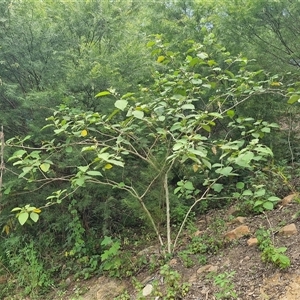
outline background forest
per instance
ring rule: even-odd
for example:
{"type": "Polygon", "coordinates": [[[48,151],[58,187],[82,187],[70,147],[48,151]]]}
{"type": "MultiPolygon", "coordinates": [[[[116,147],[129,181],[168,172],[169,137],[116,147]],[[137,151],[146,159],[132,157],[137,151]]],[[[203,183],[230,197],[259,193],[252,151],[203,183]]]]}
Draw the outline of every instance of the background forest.
{"type": "Polygon", "coordinates": [[[299,129],[300,71],[300,2],[287,0],[160,0],[154,1],[70,0],[0,0],[0,123],[1,127],[0,196],[0,276],[9,277],[9,282],[0,287],[0,299],[15,292],[18,287],[22,294],[37,298],[70,274],[83,279],[103,272],[118,277],[132,276],[146,261],[133,262],[129,258],[132,254],[145,246],[145,242],[157,240],[166,258],[176,251],[182,232],[191,222],[211,209],[221,208],[237,202],[244,214],[255,214],[272,209],[282,196],[299,188],[299,129]]]}

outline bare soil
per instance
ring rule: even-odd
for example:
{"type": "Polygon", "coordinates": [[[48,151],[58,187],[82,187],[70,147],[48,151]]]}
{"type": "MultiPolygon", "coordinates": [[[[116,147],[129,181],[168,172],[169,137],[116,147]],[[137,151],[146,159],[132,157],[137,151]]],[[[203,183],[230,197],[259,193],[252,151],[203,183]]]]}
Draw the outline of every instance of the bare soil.
{"type": "MultiPolygon", "coordinates": [[[[246,217],[244,224],[248,226],[250,230],[250,234],[239,239],[229,242],[224,242],[222,247],[214,254],[208,255],[205,264],[213,266],[217,274],[228,273],[235,272],[231,280],[234,285],[234,290],[239,300],[252,300],[256,299],[267,300],[300,300],[300,218],[296,216],[300,209],[300,203],[293,202],[285,206],[279,206],[274,210],[258,215],[246,217]],[[289,268],[282,270],[271,263],[266,263],[261,260],[261,252],[257,246],[248,246],[247,241],[250,237],[255,237],[255,233],[259,228],[272,229],[272,237],[275,247],[287,247],[286,255],[291,259],[291,265],[289,268]],[[278,232],[281,227],[294,223],[298,229],[298,233],[290,236],[282,236],[278,232]]],[[[198,272],[202,265],[196,261],[194,265],[188,268],[184,266],[181,256],[175,256],[171,262],[172,268],[176,269],[181,275],[183,282],[189,282],[191,286],[188,293],[183,299],[190,300],[194,299],[201,300],[212,300],[217,299],[215,294],[219,291],[212,278],[208,278],[208,272],[198,272]]],[[[211,211],[207,216],[208,222],[201,220],[197,221],[198,234],[210,233],[209,225],[217,220],[226,220],[225,226],[220,227],[221,235],[229,230],[236,228],[238,224],[229,221],[233,219],[232,218],[228,209],[211,211]]],[[[80,286],[81,291],[87,291],[78,298],[74,298],[74,283],[70,284],[69,289],[64,297],[58,297],[53,295],[53,299],[81,299],[85,300],[98,299],[106,299],[92,296],[96,294],[99,287],[99,279],[94,278],[87,281],[76,283],[76,287],[80,286]]],[[[137,279],[141,282],[153,275],[146,269],[137,274],[137,279]]],[[[135,299],[135,293],[130,280],[125,280],[121,283],[126,287],[133,299],[135,299]]],[[[191,237],[186,236],[183,244],[188,243],[191,237]]],[[[146,299],[156,299],[150,296],[146,299]]],[[[233,299],[235,298],[229,297],[225,299],[233,299]]]]}

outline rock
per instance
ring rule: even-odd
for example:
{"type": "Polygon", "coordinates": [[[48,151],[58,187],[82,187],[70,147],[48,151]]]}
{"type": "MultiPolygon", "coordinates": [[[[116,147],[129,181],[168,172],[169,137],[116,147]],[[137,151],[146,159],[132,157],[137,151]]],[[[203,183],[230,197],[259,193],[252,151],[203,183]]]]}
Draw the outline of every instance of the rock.
{"type": "Polygon", "coordinates": [[[249,227],[245,225],[240,225],[242,226],[239,226],[233,230],[230,231],[224,234],[225,239],[229,240],[230,241],[237,239],[245,235],[250,234],[250,232],[249,227]]]}
{"type": "Polygon", "coordinates": [[[286,206],[292,202],[296,196],[299,196],[295,193],[291,194],[283,198],[280,203],[282,206],[286,206]]]}
{"type": "Polygon", "coordinates": [[[1,275],[0,278],[0,284],[3,284],[7,282],[8,280],[7,276],[3,275],[1,275]]]}
{"type": "Polygon", "coordinates": [[[177,265],[177,259],[174,258],[170,260],[169,265],[172,266],[177,265]]]}
{"type": "Polygon", "coordinates": [[[85,300],[110,300],[119,295],[124,291],[126,287],[125,286],[122,282],[108,278],[105,277],[105,276],[101,276],[103,277],[98,278],[94,285],[90,289],[88,292],[83,295],[82,299],[85,300]]]}
{"type": "Polygon", "coordinates": [[[204,231],[197,230],[194,234],[195,237],[197,237],[204,233],[204,231]]]}
{"type": "Polygon", "coordinates": [[[242,217],[241,216],[237,217],[230,222],[230,224],[244,224],[246,219],[246,217],[242,217]]]}
{"type": "Polygon", "coordinates": [[[159,248],[156,246],[151,246],[149,247],[148,247],[138,252],[137,256],[143,256],[158,255],[160,254],[159,248]]]}
{"type": "Polygon", "coordinates": [[[153,285],[151,284],[147,284],[143,289],[142,294],[145,298],[146,297],[150,295],[152,293],[153,289],[153,285]]]}
{"type": "Polygon", "coordinates": [[[293,223],[288,225],[287,225],[283,227],[279,230],[279,234],[281,234],[285,236],[289,236],[297,234],[297,232],[298,232],[295,224],[293,223]]]}
{"type": "Polygon", "coordinates": [[[204,273],[215,272],[219,269],[217,268],[219,267],[215,266],[209,264],[207,265],[206,265],[202,267],[199,268],[196,273],[199,274],[204,273]]]}
{"type": "Polygon", "coordinates": [[[240,216],[235,219],[237,223],[244,224],[246,219],[246,217],[242,217],[240,216]]]}
{"type": "Polygon", "coordinates": [[[229,215],[235,216],[239,214],[240,212],[239,208],[235,205],[231,206],[228,210],[227,215],[231,216],[229,215]]]}
{"type": "Polygon", "coordinates": [[[248,247],[249,246],[254,246],[258,244],[258,242],[257,238],[251,238],[247,240],[248,247]]]}

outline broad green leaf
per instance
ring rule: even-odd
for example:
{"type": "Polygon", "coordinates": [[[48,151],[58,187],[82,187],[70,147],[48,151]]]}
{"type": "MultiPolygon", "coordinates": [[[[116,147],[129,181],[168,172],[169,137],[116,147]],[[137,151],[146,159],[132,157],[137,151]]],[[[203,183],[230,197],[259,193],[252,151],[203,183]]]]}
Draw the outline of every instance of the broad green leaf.
{"type": "Polygon", "coordinates": [[[198,84],[202,84],[202,80],[200,79],[193,79],[191,80],[192,84],[197,85],[198,84]]]}
{"type": "Polygon", "coordinates": [[[254,192],[254,196],[256,197],[260,197],[265,195],[266,191],[266,190],[262,188],[254,192]]]}
{"type": "Polygon", "coordinates": [[[112,244],[113,242],[112,238],[107,236],[105,236],[101,243],[102,246],[106,246],[112,244]]]}
{"type": "Polygon", "coordinates": [[[194,187],[192,182],[191,181],[187,181],[186,183],[185,181],[184,187],[185,189],[190,190],[194,190],[194,187]]]}
{"type": "Polygon", "coordinates": [[[250,167],[250,165],[249,165],[254,156],[254,153],[250,151],[247,151],[247,152],[240,154],[234,161],[236,164],[242,167],[250,167]]]}
{"type": "Polygon", "coordinates": [[[210,162],[207,160],[202,158],[201,160],[204,165],[209,169],[211,169],[211,167],[212,167],[210,162]]]}
{"type": "Polygon", "coordinates": [[[104,167],[104,169],[108,170],[112,168],[113,166],[110,164],[106,164],[104,167]]]}
{"type": "Polygon", "coordinates": [[[204,59],[208,58],[208,54],[204,52],[201,52],[197,54],[197,57],[201,58],[199,59],[204,59]]]}
{"type": "Polygon", "coordinates": [[[269,127],[265,127],[261,129],[261,131],[266,133],[270,133],[270,131],[271,131],[269,127]]]}
{"type": "Polygon", "coordinates": [[[192,104],[188,103],[181,106],[183,107],[180,107],[184,110],[194,110],[195,108],[196,107],[192,104]]]}
{"type": "Polygon", "coordinates": [[[98,158],[106,161],[108,158],[109,160],[110,154],[106,152],[102,153],[100,153],[98,154],[98,158]]]}
{"type": "Polygon", "coordinates": [[[18,216],[18,220],[21,225],[24,225],[28,219],[29,215],[28,212],[21,212],[18,216]]]}
{"type": "Polygon", "coordinates": [[[220,168],[216,170],[216,173],[226,176],[233,174],[230,172],[234,169],[233,168],[228,166],[229,167],[220,168]]]}
{"type": "Polygon", "coordinates": [[[89,168],[89,166],[78,166],[78,168],[81,172],[85,173],[89,168]]]}
{"type": "Polygon", "coordinates": [[[202,128],[208,132],[211,132],[211,127],[208,125],[204,125],[206,124],[202,125],[202,128]]]}
{"type": "Polygon", "coordinates": [[[39,218],[39,215],[37,213],[33,212],[30,213],[30,218],[35,222],[37,222],[39,218]]]}
{"type": "Polygon", "coordinates": [[[135,117],[139,119],[143,119],[144,116],[144,112],[139,110],[136,110],[132,112],[132,115],[135,117]]]}
{"type": "Polygon", "coordinates": [[[159,56],[157,59],[158,64],[159,63],[163,61],[164,61],[165,57],[166,56],[159,56]]]}
{"type": "Polygon", "coordinates": [[[280,198],[275,196],[272,196],[268,198],[268,201],[275,202],[277,202],[281,200],[280,198]]]}
{"type": "Polygon", "coordinates": [[[80,186],[84,186],[86,177],[84,176],[80,176],[82,177],[76,178],[72,181],[77,185],[80,186]]]}
{"type": "Polygon", "coordinates": [[[289,104],[293,104],[298,101],[300,100],[300,95],[296,94],[293,94],[289,99],[287,102],[289,104]]]}
{"type": "Polygon", "coordinates": [[[128,101],[126,100],[117,100],[114,105],[115,107],[123,111],[126,107],[128,103],[128,101]]]}
{"type": "Polygon", "coordinates": [[[113,159],[109,159],[108,161],[107,159],[107,162],[117,166],[124,167],[124,162],[117,160],[113,159]]]}
{"type": "Polygon", "coordinates": [[[183,148],[184,145],[181,143],[177,143],[173,146],[173,150],[176,151],[182,148],[183,148]]]}
{"type": "Polygon", "coordinates": [[[73,149],[72,146],[68,146],[67,148],[66,146],[66,152],[68,153],[72,153],[73,149]]]}
{"type": "Polygon", "coordinates": [[[239,189],[243,189],[245,185],[244,182],[237,182],[236,184],[236,188],[239,189]]]}
{"type": "Polygon", "coordinates": [[[107,91],[103,91],[99,93],[94,97],[101,97],[104,96],[112,94],[111,93],[107,91]]]}
{"type": "Polygon", "coordinates": [[[267,201],[263,203],[263,207],[267,210],[273,210],[274,208],[274,206],[272,202],[268,201],[267,201]]]}
{"type": "Polygon", "coordinates": [[[46,171],[47,173],[50,167],[50,164],[48,163],[44,163],[40,165],[40,169],[44,172],[46,173],[46,171]]]}
{"type": "Polygon", "coordinates": [[[246,190],[244,191],[243,191],[242,195],[245,196],[253,196],[253,192],[250,190],[246,190]]]}
{"type": "Polygon", "coordinates": [[[235,114],[235,111],[233,110],[229,110],[228,109],[227,114],[230,118],[233,118],[235,114]]]}
{"type": "Polygon", "coordinates": [[[14,153],[10,159],[9,157],[9,160],[17,158],[22,158],[23,155],[27,153],[25,150],[19,150],[15,152],[14,153]]]}
{"type": "Polygon", "coordinates": [[[216,192],[220,192],[223,188],[223,184],[215,183],[214,185],[213,183],[212,189],[216,192]]]}

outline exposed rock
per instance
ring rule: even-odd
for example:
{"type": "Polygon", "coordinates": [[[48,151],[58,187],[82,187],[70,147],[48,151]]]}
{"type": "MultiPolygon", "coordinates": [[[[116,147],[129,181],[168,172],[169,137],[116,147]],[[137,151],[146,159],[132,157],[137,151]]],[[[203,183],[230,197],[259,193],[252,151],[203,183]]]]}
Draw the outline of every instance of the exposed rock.
{"type": "Polygon", "coordinates": [[[142,293],[144,297],[148,296],[152,293],[153,289],[153,285],[151,284],[147,284],[143,289],[142,293]]]}
{"type": "Polygon", "coordinates": [[[3,275],[1,275],[0,278],[0,284],[3,284],[7,282],[8,280],[7,276],[3,275]]]}
{"type": "Polygon", "coordinates": [[[177,265],[177,260],[178,259],[174,258],[170,260],[169,265],[172,266],[177,265]]]}
{"type": "Polygon", "coordinates": [[[233,240],[238,239],[241,237],[250,233],[249,227],[245,225],[241,225],[236,228],[235,229],[228,232],[224,234],[225,239],[229,240],[229,241],[233,240]]]}
{"type": "Polygon", "coordinates": [[[279,234],[286,235],[284,236],[289,236],[297,234],[297,232],[298,232],[295,224],[293,223],[288,225],[287,225],[283,227],[279,230],[279,234]]]}
{"type": "Polygon", "coordinates": [[[292,202],[297,195],[298,197],[298,194],[296,193],[292,193],[294,194],[291,194],[283,198],[280,203],[282,206],[286,206],[292,202]]]}
{"type": "Polygon", "coordinates": [[[242,217],[240,216],[235,219],[237,222],[237,223],[244,224],[246,220],[246,217],[242,217]]]}
{"type": "Polygon", "coordinates": [[[235,205],[234,205],[232,206],[228,209],[227,215],[228,213],[229,217],[230,215],[234,216],[238,216],[236,215],[240,214],[240,212],[239,208],[235,205]]]}
{"type": "Polygon", "coordinates": [[[111,279],[112,278],[106,278],[105,276],[101,276],[103,277],[98,278],[94,285],[90,289],[82,298],[84,300],[110,300],[119,295],[124,291],[126,287],[125,284],[120,281],[111,279]]]}
{"type": "Polygon", "coordinates": [[[159,248],[156,246],[150,246],[138,252],[137,256],[142,256],[159,255],[160,253],[159,248]]]}
{"type": "Polygon", "coordinates": [[[247,240],[248,247],[249,246],[254,246],[258,244],[258,242],[257,238],[251,238],[247,240]]]}
{"type": "Polygon", "coordinates": [[[204,231],[197,230],[194,234],[195,237],[197,237],[204,233],[204,231]]]}
{"type": "Polygon", "coordinates": [[[244,224],[246,219],[246,217],[242,217],[241,216],[237,217],[230,222],[230,224],[244,224]]]}
{"type": "Polygon", "coordinates": [[[209,264],[207,265],[206,265],[202,267],[201,267],[197,270],[197,274],[205,273],[214,272],[215,272],[219,269],[217,268],[219,267],[215,266],[209,264]]]}

